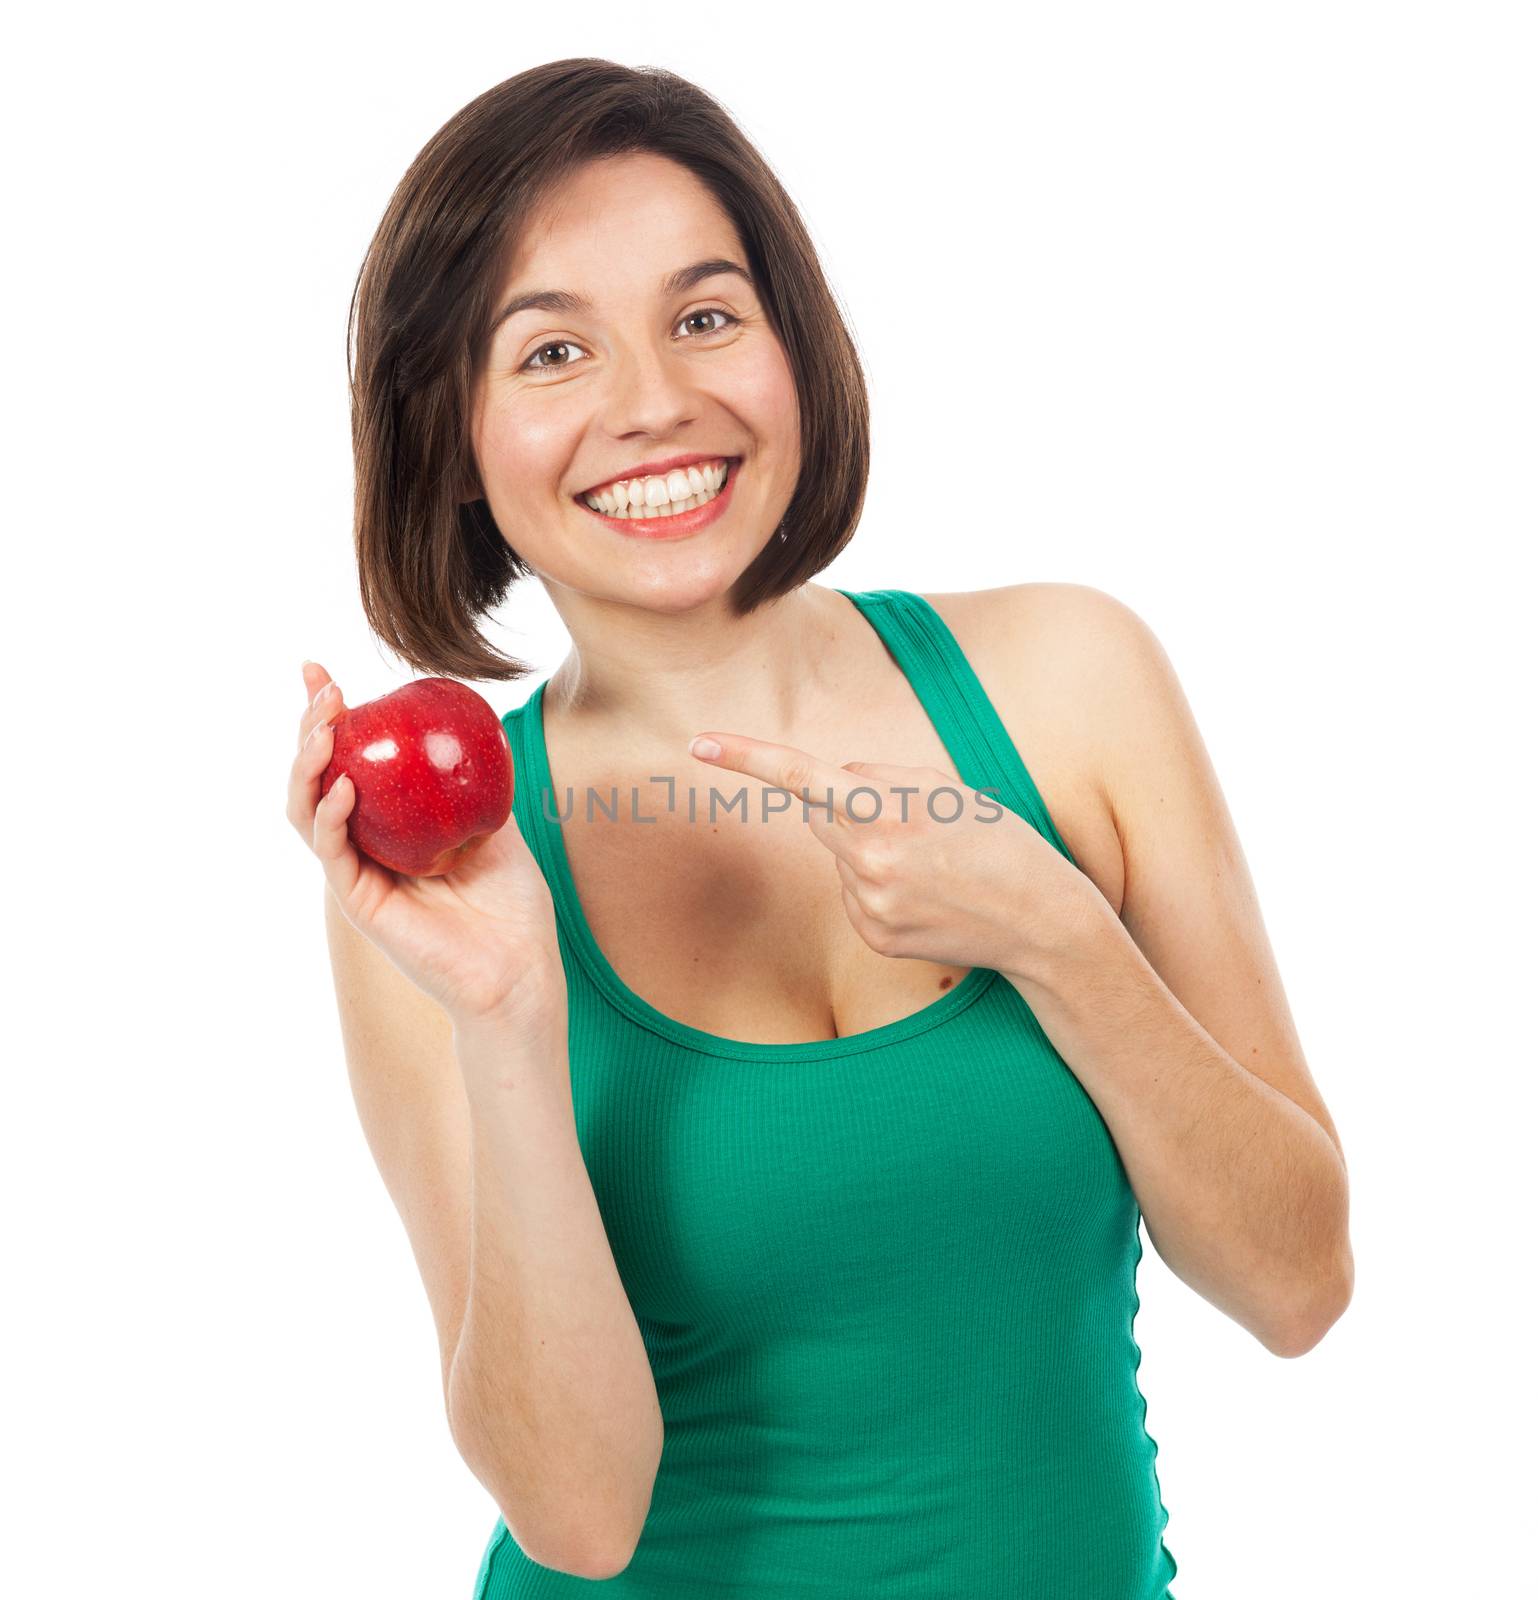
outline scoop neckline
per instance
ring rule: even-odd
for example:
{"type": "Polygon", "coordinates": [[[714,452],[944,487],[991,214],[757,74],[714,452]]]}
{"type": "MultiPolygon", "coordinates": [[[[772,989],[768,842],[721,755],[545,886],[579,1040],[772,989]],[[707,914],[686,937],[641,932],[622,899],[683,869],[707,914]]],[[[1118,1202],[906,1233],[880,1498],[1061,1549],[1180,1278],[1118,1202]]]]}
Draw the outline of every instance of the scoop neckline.
{"type": "MultiPolygon", "coordinates": [[[[524,727],[523,749],[526,765],[533,763],[533,826],[544,843],[557,912],[585,967],[603,994],[632,1020],[679,1045],[702,1053],[746,1059],[814,1060],[860,1053],[906,1040],[947,1022],[981,997],[999,975],[995,969],[973,966],[954,987],[914,1012],[873,1028],[826,1040],[775,1042],[741,1040],[696,1028],[659,1010],[624,982],[597,943],[578,896],[560,822],[545,813],[553,791],[545,733],[544,696],[548,678],[541,682],[516,715],[524,727]]],[[[841,592],[865,615],[848,591],[841,592]]],[[[514,793],[529,793],[520,781],[514,793]]]]}

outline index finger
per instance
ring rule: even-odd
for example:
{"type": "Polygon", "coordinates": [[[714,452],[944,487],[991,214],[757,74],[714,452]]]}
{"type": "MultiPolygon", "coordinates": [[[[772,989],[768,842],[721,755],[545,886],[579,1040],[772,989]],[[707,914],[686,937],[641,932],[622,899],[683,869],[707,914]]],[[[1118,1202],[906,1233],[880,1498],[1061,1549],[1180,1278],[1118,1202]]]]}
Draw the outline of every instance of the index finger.
{"type": "Polygon", "coordinates": [[[792,793],[840,821],[853,820],[848,810],[849,797],[854,790],[868,790],[872,784],[863,776],[851,773],[796,747],[715,732],[696,736],[690,747],[690,753],[712,765],[730,768],[792,793]],[[707,737],[720,745],[720,755],[712,757],[696,754],[694,745],[707,737]]]}

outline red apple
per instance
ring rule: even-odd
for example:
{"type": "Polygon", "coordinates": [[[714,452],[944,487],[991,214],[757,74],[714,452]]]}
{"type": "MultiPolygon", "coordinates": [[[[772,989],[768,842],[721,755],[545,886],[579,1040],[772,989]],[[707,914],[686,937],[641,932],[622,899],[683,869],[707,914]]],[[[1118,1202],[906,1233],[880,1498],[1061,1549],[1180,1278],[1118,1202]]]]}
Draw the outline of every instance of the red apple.
{"type": "Polygon", "coordinates": [[[333,754],[320,782],[323,796],[344,772],[352,781],[357,795],[347,823],[350,839],[356,848],[390,870],[419,878],[450,873],[464,852],[505,824],[511,812],[514,777],[511,749],[503,727],[490,705],[477,692],[454,680],[434,677],[415,680],[392,692],[342,712],[334,720],[333,754]]]}

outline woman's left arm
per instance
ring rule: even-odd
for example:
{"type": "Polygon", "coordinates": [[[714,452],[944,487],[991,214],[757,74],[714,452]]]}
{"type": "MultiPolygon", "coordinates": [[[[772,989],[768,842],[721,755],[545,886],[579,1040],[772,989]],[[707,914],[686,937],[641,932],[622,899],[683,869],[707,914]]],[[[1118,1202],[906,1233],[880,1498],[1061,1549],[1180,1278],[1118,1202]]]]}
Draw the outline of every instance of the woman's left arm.
{"type": "Polygon", "coordinates": [[[1017,955],[1002,968],[1096,1104],[1114,1139],[1155,1245],[1170,1269],[1282,1357],[1300,1356],[1317,1343],[1351,1300],[1354,1270],[1348,1232],[1348,1177],[1340,1140],[1306,1065],[1235,827],[1176,672],[1152,631],[1131,609],[1099,590],[1076,586],[1068,604],[1081,701],[1094,705],[1101,775],[1123,849],[1126,888],[1120,917],[1086,877],[1079,901],[1028,918],[1017,955]]]}
{"type": "MultiPolygon", "coordinates": [[[[1343,1311],[1353,1290],[1346,1169],[1338,1138],[1304,1061],[1242,851],[1207,754],[1173,669],[1151,630],[1119,600],[1084,585],[1052,585],[1052,604],[997,618],[1001,638],[1027,637],[1051,658],[1053,688],[1071,708],[1121,837],[1125,881],[1121,920],[1097,886],[1024,818],[992,801],[993,816],[956,829],[922,798],[942,788],[954,800],[958,778],[941,770],[830,758],[730,731],[707,730],[718,749],[690,745],[696,757],[803,797],[805,819],[834,856],[851,925],[881,955],[997,969],[1015,986],[1108,1125],[1158,1253],[1180,1277],[1282,1357],[1306,1353],[1343,1311]]],[[[989,592],[1010,607],[1041,585],[989,592]]]]}

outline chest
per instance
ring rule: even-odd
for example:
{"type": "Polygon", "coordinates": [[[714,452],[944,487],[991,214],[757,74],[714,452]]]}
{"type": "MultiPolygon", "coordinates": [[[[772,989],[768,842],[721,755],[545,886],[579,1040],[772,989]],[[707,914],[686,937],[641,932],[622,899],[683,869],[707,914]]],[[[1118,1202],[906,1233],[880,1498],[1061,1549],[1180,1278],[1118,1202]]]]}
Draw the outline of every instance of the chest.
{"type": "MultiPolygon", "coordinates": [[[[919,1322],[933,1329],[940,1361],[957,1349],[958,1317],[976,1316],[981,1344],[999,1340],[999,1315],[1032,1326],[1094,1296],[1106,1262],[1136,1237],[1134,1201],[1114,1143],[1093,1102],[1054,1048],[1031,1026],[1024,1000],[1001,979],[941,1025],[875,1049],[810,1059],[693,1058],[665,1049],[638,1052],[628,1029],[588,1045],[573,1072],[573,1108],[584,1157],[620,1273],[637,1313],[684,1333],[683,1362],[696,1371],[698,1329],[724,1329],[756,1343],[809,1336],[844,1354],[882,1344],[906,1368],[919,1322]]],[[[867,1396],[880,1409],[903,1401],[910,1388],[895,1371],[867,1396]]],[[[841,1361],[831,1363],[832,1415],[846,1415],[848,1373],[841,1361]]]]}
{"type": "MultiPolygon", "coordinates": [[[[801,805],[765,815],[762,783],[737,773],[691,765],[648,766],[658,780],[634,793],[629,778],[575,785],[560,829],[576,890],[592,936],[622,983],[662,1013],[686,1025],[731,1038],[774,1044],[838,1038],[879,1027],[921,1010],[962,981],[967,968],[884,956],[867,946],[848,919],[835,859],[801,818],[801,805]],[[588,788],[610,799],[615,814],[585,802],[588,788]]],[[[1084,756],[1083,709],[1064,705],[1026,675],[1013,682],[991,666],[990,635],[982,620],[959,614],[951,624],[1022,757],[1076,863],[1118,912],[1122,894],[1122,855],[1114,823],[1084,756]]],[[[910,689],[891,688],[889,676],[851,687],[849,719],[801,733],[806,745],[836,761],[869,760],[954,770],[954,761],[910,689]]],[[[558,751],[552,738],[553,768],[592,772],[581,751],[558,751]]],[[[567,806],[564,790],[552,803],[567,806]]]]}

